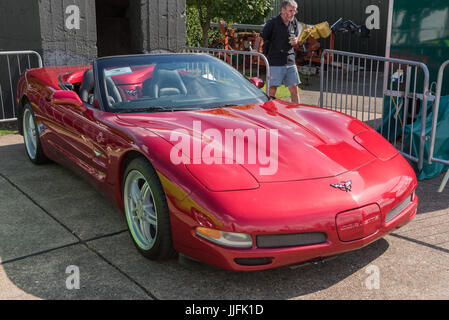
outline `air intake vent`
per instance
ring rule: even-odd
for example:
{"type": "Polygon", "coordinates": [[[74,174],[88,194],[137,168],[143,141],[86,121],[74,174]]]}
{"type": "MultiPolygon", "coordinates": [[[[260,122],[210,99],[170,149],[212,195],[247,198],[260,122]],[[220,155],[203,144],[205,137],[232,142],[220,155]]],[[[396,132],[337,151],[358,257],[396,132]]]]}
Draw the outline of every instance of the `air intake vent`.
{"type": "Polygon", "coordinates": [[[245,266],[257,266],[270,264],[272,262],[272,258],[267,257],[263,257],[261,258],[238,258],[234,259],[235,262],[240,265],[245,266]]]}
{"type": "Polygon", "coordinates": [[[405,210],[412,201],[412,196],[409,196],[397,206],[388,212],[385,218],[385,223],[387,223],[393,219],[397,216],[404,210],[405,210]]]}
{"type": "Polygon", "coordinates": [[[270,235],[260,235],[256,237],[257,243],[257,248],[280,248],[285,247],[304,246],[318,244],[326,242],[326,233],[315,232],[317,233],[304,233],[292,234],[270,235]]]}

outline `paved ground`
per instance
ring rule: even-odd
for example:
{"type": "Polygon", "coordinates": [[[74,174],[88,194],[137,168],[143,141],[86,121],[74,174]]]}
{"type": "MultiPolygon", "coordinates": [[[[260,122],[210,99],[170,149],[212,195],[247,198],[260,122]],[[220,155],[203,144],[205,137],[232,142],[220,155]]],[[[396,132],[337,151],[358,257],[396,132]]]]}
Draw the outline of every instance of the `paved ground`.
{"type": "Polygon", "coordinates": [[[0,299],[226,299],[449,299],[449,187],[442,193],[436,193],[442,177],[420,183],[417,192],[420,198],[419,213],[410,224],[361,250],[341,255],[330,261],[293,268],[286,267],[274,270],[252,273],[237,273],[220,270],[183,259],[164,262],[153,262],[145,259],[137,253],[128,235],[123,215],[82,179],[56,164],[36,167],[29,162],[25,154],[22,136],[12,135],[0,138],[0,299]],[[80,289],[68,290],[76,273],[69,266],[79,267],[80,289]],[[379,282],[371,280],[377,275],[379,282]]]}

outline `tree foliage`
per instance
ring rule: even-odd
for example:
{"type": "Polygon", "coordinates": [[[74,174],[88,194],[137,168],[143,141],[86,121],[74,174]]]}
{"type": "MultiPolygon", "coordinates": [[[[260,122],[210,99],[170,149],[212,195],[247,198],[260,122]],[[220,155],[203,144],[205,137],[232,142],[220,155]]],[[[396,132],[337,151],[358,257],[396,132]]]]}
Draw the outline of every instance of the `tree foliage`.
{"type": "MultiPolygon", "coordinates": [[[[201,47],[203,42],[202,36],[203,32],[201,26],[199,18],[199,14],[197,8],[193,6],[188,6],[186,9],[186,45],[193,47],[201,47]]],[[[205,47],[212,47],[212,44],[217,43],[222,37],[221,31],[217,28],[210,28],[208,31],[208,45],[205,47]]]]}
{"type": "Polygon", "coordinates": [[[210,28],[210,20],[216,21],[223,20],[229,23],[262,24],[265,15],[271,8],[272,0],[186,0],[187,7],[197,9],[199,22],[202,32],[201,36],[202,40],[202,46],[207,47],[208,45],[208,35],[210,28]]]}

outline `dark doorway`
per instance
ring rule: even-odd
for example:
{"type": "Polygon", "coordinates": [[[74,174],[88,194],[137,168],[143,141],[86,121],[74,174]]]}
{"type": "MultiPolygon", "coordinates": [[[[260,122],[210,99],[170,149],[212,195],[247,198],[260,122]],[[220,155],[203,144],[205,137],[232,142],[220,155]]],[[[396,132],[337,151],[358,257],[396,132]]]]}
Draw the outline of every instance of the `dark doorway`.
{"type": "Polygon", "coordinates": [[[96,0],[97,39],[98,57],[126,54],[132,53],[132,39],[130,23],[130,0],[96,0]]]}

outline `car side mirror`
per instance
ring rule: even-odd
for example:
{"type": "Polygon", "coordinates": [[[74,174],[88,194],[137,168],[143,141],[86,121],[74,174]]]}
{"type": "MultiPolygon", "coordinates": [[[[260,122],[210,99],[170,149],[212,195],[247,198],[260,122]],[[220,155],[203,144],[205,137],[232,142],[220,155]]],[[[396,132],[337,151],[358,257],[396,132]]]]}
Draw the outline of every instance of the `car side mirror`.
{"type": "Polygon", "coordinates": [[[73,91],[63,90],[58,90],[53,93],[52,97],[52,101],[54,104],[63,105],[69,105],[74,107],[78,109],[83,112],[87,110],[77,93],[73,91]]]}
{"type": "Polygon", "coordinates": [[[251,83],[252,81],[254,85],[259,88],[263,88],[265,84],[265,82],[261,79],[257,77],[254,77],[250,79],[251,83]]]}

